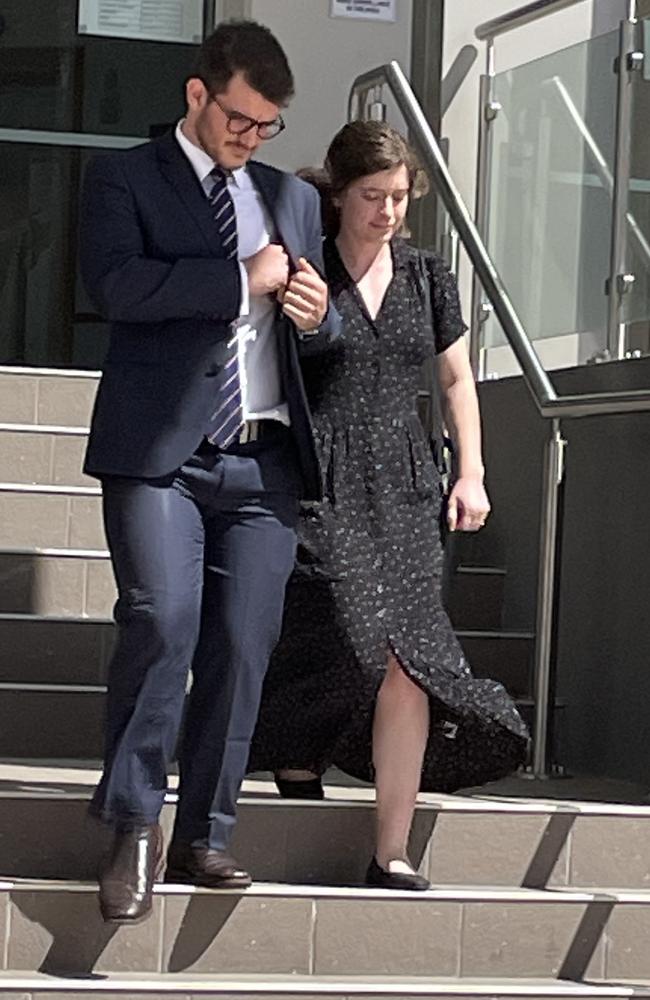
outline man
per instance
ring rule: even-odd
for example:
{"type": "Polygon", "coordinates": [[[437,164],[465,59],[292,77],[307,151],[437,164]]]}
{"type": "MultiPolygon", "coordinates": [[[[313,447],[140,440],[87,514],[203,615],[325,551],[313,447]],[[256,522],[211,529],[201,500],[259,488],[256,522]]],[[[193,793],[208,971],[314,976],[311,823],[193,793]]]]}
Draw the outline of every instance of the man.
{"type": "Polygon", "coordinates": [[[298,363],[298,346],[311,353],[326,348],[337,332],[338,316],[327,312],[327,289],[321,277],[321,226],[317,192],[296,178],[249,159],[260,144],[285,128],[279,112],[293,94],[293,80],[284,52],[268,30],[252,21],[223,23],[202,45],[193,74],[186,84],[187,114],[174,133],[130,151],[98,158],[90,165],[85,184],[81,236],[81,266],[90,295],[112,324],[110,345],[95,407],[85,469],[102,480],[105,527],[119,593],[115,614],[119,636],[109,671],[105,768],[90,811],[114,829],[113,847],[100,875],[100,905],[105,921],[131,924],[150,913],[153,882],[163,863],[159,817],[166,789],[168,765],[176,747],[190,664],[193,678],[179,754],[180,786],[175,828],[167,859],[167,879],[216,888],[246,886],[252,879],[227,852],[269,655],[279,636],[285,585],[293,565],[299,498],[319,498],[321,481],[298,363]]]}

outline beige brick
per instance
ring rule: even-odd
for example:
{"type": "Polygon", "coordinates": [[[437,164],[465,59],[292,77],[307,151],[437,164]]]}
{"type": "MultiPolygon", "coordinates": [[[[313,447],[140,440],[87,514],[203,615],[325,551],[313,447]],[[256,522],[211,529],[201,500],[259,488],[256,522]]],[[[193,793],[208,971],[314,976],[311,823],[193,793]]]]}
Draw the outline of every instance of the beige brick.
{"type": "MultiPolygon", "coordinates": [[[[202,992],[191,995],[166,992],[162,993],[150,993],[148,987],[146,993],[130,994],[123,992],[106,992],[102,989],[100,994],[101,1000],[195,1000],[205,1000],[206,995],[202,992]]],[[[62,992],[58,990],[54,994],[50,992],[35,992],[28,998],[26,994],[26,1000],[88,1000],[89,990],[74,992],[62,992]]],[[[245,1000],[242,994],[237,994],[237,1000],[245,1000]]],[[[6,1000],[6,994],[0,994],[0,1000],[6,1000]]],[[[268,995],[264,994],[264,1000],[269,1000],[268,995]]],[[[220,994],[220,1000],[224,1000],[224,996],[220,994]]],[[[258,995],[254,1000],[260,1000],[258,995]]]]}
{"type": "Polygon", "coordinates": [[[0,493],[0,546],[23,547],[62,547],[66,545],[68,530],[68,498],[53,495],[20,493],[0,493]]]}
{"type": "Polygon", "coordinates": [[[607,937],[605,975],[609,980],[637,980],[650,978],[650,949],[648,945],[650,938],[650,905],[630,905],[614,907],[607,928],[607,937]]]}
{"type": "Polygon", "coordinates": [[[221,895],[217,893],[202,893],[188,897],[166,896],[165,904],[163,971],[178,973],[265,974],[307,974],[310,970],[311,901],[307,899],[287,898],[264,898],[253,895],[221,895]]]}
{"type": "Polygon", "coordinates": [[[51,461],[54,442],[51,435],[28,432],[8,431],[0,431],[0,482],[41,484],[51,482],[51,461]]]}
{"type": "Polygon", "coordinates": [[[155,899],[153,916],[141,924],[116,928],[104,924],[101,918],[96,894],[92,892],[67,892],[54,889],[40,892],[16,892],[12,893],[8,958],[8,967],[16,971],[40,971],[59,974],[80,975],[96,972],[158,972],[162,912],[161,899],[155,899]]]}
{"type": "Polygon", "coordinates": [[[604,944],[602,932],[594,933],[593,927],[585,928],[589,921],[584,905],[561,903],[514,903],[466,903],[464,909],[460,975],[470,977],[553,977],[574,978],[575,967],[582,966],[580,973],[599,978],[604,974],[604,944]]]}
{"type": "Polygon", "coordinates": [[[36,560],[35,613],[45,615],[81,615],[83,611],[85,566],[82,559],[60,557],[43,557],[36,560]]]}
{"type": "Polygon", "coordinates": [[[57,435],[54,440],[52,482],[57,485],[97,485],[97,481],[85,475],[82,470],[86,445],[86,437],[74,435],[57,435]]]}
{"type": "Polygon", "coordinates": [[[101,497],[72,497],[70,503],[69,535],[67,541],[71,548],[92,549],[106,549],[107,545],[103,528],[102,517],[101,497]]]}
{"type": "Polygon", "coordinates": [[[117,591],[113,574],[112,565],[109,559],[89,559],[87,566],[87,588],[84,614],[88,617],[111,617],[117,595],[117,591]]]}
{"type": "Polygon", "coordinates": [[[647,889],[650,885],[650,823],[649,819],[618,816],[579,816],[575,822],[572,839],[569,881],[571,885],[647,889]]]}
{"type": "Polygon", "coordinates": [[[314,954],[314,973],[320,975],[457,976],[459,963],[461,905],[453,902],[419,901],[415,899],[379,900],[321,899],[317,900],[314,954]]]}
{"type": "Polygon", "coordinates": [[[552,872],[550,880],[555,884],[566,884],[567,843],[549,846],[550,855],[546,856],[547,840],[545,835],[552,817],[520,814],[450,813],[440,812],[431,837],[429,877],[434,885],[444,884],[461,885],[465,884],[520,886],[526,884],[527,875],[543,870],[552,872]]]}
{"type": "Polygon", "coordinates": [[[8,915],[9,901],[10,897],[8,892],[0,891],[0,969],[7,969],[7,949],[8,915]]]}
{"type": "Polygon", "coordinates": [[[7,423],[34,423],[36,418],[37,380],[33,377],[15,374],[0,373],[0,422],[7,423]]]}
{"type": "Polygon", "coordinates": [[[62,426],[89,427],[90,420],[97,384],[95,380],[76,377],[49,376],[38,379],[37,416],[37,423],[62,426]]]}
{"type": "Polygon", "coordinates": [[[0,552],[0,612],[51,615],[81,615],[83,608],[84,582],[84,566],[82,560],[54,557],[46,557],[29,554],[0,552]]]}

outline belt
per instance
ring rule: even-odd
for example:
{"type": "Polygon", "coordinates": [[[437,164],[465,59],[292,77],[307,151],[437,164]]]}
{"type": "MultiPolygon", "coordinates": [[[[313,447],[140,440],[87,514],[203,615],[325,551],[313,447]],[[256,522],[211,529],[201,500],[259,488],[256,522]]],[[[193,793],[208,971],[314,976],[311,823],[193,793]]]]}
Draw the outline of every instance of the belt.
{"type": "Polygon", "coordinates": [[[245,421],[239,434],[237,441],[233,443],[244,444],[260,440],[273,435],[281,428],[285,426],[282,422],[271,419],[256,419],[245,421]]]}
{"type": "MultiPolygon", "coordinates": [[[[286,425],[279,421],[271,419],[257,419],[245,421],[238,437],[234,440],[228,448],[276,436],[281,429],[287,430],[286,425]]],[[[214,454],[222,450],[217,445],[212,444],[205,437],[197,449],[196,454],[214,454]]]]}

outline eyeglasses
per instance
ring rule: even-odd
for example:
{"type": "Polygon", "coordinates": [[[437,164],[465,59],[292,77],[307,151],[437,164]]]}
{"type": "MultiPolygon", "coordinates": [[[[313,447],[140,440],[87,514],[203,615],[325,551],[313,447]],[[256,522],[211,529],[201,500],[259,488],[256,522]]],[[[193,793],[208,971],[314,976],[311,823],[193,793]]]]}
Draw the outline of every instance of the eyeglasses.
{"type": "Polygon", "coordinates": [[[255,128],[258,136],[263,140],[271,139],[284,130],[286,126],[281,116],[271,121],[260,121],[249,117],[237,111],[226,109],[214,95],[209,95],[209,99],[217,105],[226,117],[227,121],[227,130],[232,134],[241,135],[255,128]]]}

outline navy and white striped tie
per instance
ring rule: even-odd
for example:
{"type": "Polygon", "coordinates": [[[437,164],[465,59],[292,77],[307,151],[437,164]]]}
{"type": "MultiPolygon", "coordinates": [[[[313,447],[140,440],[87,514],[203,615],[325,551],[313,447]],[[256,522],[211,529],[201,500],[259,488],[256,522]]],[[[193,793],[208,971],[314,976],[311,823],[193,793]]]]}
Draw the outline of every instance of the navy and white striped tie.
{"type": "MultiPolygon", "coordinates": [[[[227,345],[228,352],[227,359],[219,376],[217,391],[216,408],[210,419],[210,426],[206,436],[210,442],[224,449],[237,438],[244,422],[243,415],[238,350],[238,338],[236,330],[227,345]]],[[[208,197],[213,211],[213,215],[227,259],[236,259],[238,252],[237,224],[234,204],[228,188],[228,173],[216,165],[210,173],[215,182],[208,197]]]]}

